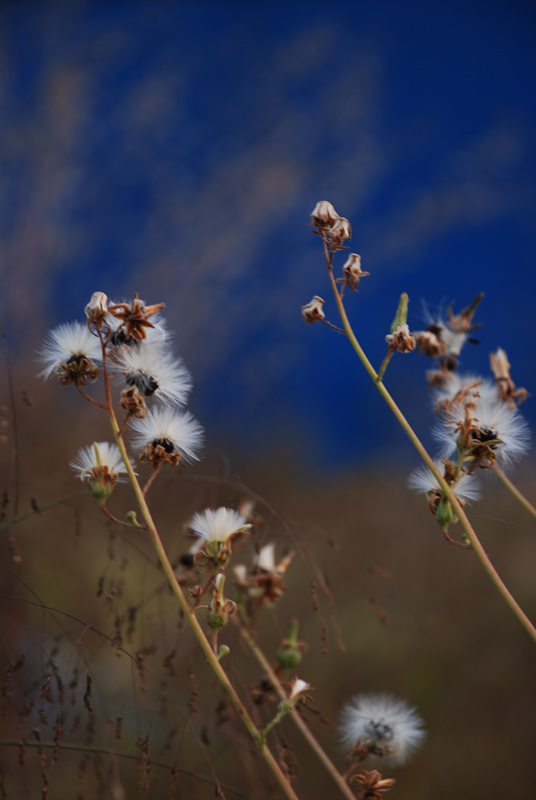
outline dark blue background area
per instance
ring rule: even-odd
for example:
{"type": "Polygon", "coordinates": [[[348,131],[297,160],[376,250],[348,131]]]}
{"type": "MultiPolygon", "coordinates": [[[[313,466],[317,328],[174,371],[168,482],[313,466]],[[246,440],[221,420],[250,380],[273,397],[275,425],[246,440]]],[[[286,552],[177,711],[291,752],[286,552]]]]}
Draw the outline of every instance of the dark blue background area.
{"type": "MultiPolygon", "coordinates": [[[[325,299],[329,320],[337,322],[318,241],[307,228],[316,201],[327,198],[353,224],[352,248],[371,275],[346,302],[358,336],[374,364],[382,362],[387,334],[401,291],[410,293],[410,327],[424,327],[423,299],[434,314],[464,307],[481,290],[487,295],[478,313],[480,345],[463,350],[462,369],[487,372],[488,353],[500,345],[509,353],[515,382],[535,391],[534,342],[536,153],[534,10],[531,3],[203,3],[113,3],[45,4],[20,2],[2,5],[1,163],[0,236],[3,279],[2,314],[16,356],[32,354],[48,327],[79,316],[92,291],[102,289],[115,299],[137,291],[149,302],[166,301],[169,324],[196,382],[192,405],[215,449],[251,454],[284,453],[289,460],[304,458],[311,468],[338,469],[370,459],[383,461],[410,450],[344,338],[322,326],[304,326],[299,307],[317,293],[325,299]]],[[[394,357],[386,381],[423,437],[433,419],[423,373],[430,364],[414,355],[394,357]]],[[[532,399],[523,408],[533,425],[536,420],[532,399]]]]}

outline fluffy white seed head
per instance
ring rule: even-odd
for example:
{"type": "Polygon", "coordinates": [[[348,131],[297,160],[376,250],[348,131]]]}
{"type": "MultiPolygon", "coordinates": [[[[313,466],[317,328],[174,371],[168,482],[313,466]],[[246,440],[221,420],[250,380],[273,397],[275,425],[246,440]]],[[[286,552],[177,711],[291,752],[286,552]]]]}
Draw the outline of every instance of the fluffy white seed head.
{"type": "Polygon", "coordinates": [[[148,411],[144,419],[133,418],[130,424],[134,434],[132,440],[133,447],[140,450],[151,444],[161,444],[167,453],[180,453],[183,459],[187,461],[198,460],[197,450],[202,446],[203,438],[203,430],[201,426],[189,412],[180,413],[168,407],[157,407],[148,411]]]}
{"type": "Polygon", "coordinates": [[[166,405],[175,406],[183,406],[187,401],[192,385],[190,374],[180,359],[173,358],[161,343],[152,344],[153,339],[149,339],[132,346],[125,345],[115,351],[114,360],[118,369],[123,375],[128,386],[135,386],[144,397],[151,397],[166,405]]]}
{"type": "MultiPolygon", "coordinates": [[[[442,489],[432,472],[427,467],[423,465],[412,473],[408,480],[408,486],[418,492],[426,494],[432,491],[441,493],[442,489]]],[[[454,493],[457,498],[468,502],[476,500],[480,497],[480,487],[476,479],[473,475],[464,474],[458,482],[453,488],[454,493]]],[[[440,461],[436,459],[435,464],[440,473],[444,474],[444,464],[440,461]]]]}
{"type": "Polygon", "coordinates": [[[225,543],[233,534],[250,527],[246,525],[246,518],[233,510],[225,507],[221,507],[215,510],[207,509],[202,512],[198,512],[192,516],[188,523],[188,527],[198,536],[208,541],[212,541],[225,543]]]}
{"type": "Polygon", "coordinates": [[[119,481],[125,481],[128,474],[119,449],[117,445],[106,442],[98,442],[80,449],[76,456],[70,463],[71,468],[76,472],[78,477],[83,481],[88,477],[95,468],[100,467],[106,467],[112,475],[117,475],[119,481]]]}
{"type": "MultiPolygon", "coordinates": [[[[499,463],[507,468],[517,461],[527,452],[529,447],[530,433],[528,425],[516,407],[512,407],[506,402],[497,398],[497,390],[495,385],[487,381],[482,386],[476,387],[480,397],[476,398],[476,408],[471,413],[474,423],[485,435],[490,440],[500,440],[493,448],[499,463]]],[[[442,447],[442,455],[448,457],[454,453],[457,447],[457,424],[463,422],[465,415],[464,403],[454,401],[444,410],[442,423],[435,427],[434,435],[442,447]]]]}
{"type": "Polygon", "coordinates": [[[340,723],[341,738],[344,746],[349,750],[359,743],[374,755],[388,758],[391,764],[402,764],[409,758],[415,749],[419,747],[425,736],[422,719],[406,702],[385,694],[363,695],[354,698],[342,711],[340,723]]]}
{"type": "Polygon", "coordinates": [[[56,372],[60,365],[85,358],[94,363],[102,363],[102,351],[99,339],[89,331],[87,327],[77,322],[60,324],[48,334],[39,355],[42,367],[38,375],[47,378],[56,372]]]}

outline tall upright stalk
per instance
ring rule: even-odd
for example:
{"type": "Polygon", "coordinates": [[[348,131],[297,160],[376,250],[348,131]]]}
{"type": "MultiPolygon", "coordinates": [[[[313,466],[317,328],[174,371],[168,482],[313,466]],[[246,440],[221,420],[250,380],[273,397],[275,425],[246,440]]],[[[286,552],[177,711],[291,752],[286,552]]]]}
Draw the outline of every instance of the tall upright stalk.
{"type": "Polygon", "coordinates": [[[266,745],[218,659],[182,589],[178,582],[159,535],[144,494],[130,461],[112,403],[105,342],[101,337],[102,344],[104,380],[106,403],[106,409],[114,436],[122,456],[137,502],[166,578],[176,599],[185,617],[202,649],[211,668],[228,695],[237,713],[277,781],[287,800],[299,800],[297,796],[272,753],[266,745]]]}

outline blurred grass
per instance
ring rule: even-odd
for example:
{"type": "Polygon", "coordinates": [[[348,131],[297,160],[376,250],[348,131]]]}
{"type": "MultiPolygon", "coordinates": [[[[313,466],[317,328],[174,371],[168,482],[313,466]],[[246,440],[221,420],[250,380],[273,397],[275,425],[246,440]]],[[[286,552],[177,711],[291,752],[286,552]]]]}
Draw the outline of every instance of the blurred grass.
{"type": "MultiPolygon", "coordinates": [[[[298,477],[280,460],[251,465],[244,478],[258,500],[259,530],[232,558],[251,564],[256,542],[276,541],[278,557],[288,548],[298,550],[284,580],[289,590],[274,609],[262,609],[258,619],[259,642],[271,660],[293,617],[300,619],[300,637],[310,645],[297,674],[312,684],[314,704],[322,716],[305,712],[313,730],[335,762],[344,766],[335,726],[341,706],[357,693],[385,691],[406,698],[425,719],[428,736],[423,749],[408,766],[392,772],[398,781],[391,795],[399,799],[511,797],[529,796],[536,777],[534,761],[534,650],[529,638],[515,620],[471,553],[445,544],[423,499],[406,491],[406,471],[353,472],[325,479],[298,477]],[[316,582],[320,609],[314,612],[310,582],[316,582]],[[334,611],[321,591],[321,579],[331,589],[334,611]],[[326,622],[327,638],[322,636],[322,618],[326,622]]],[[[11,563],[4,540],[2,668],[26,652],[26,664],[12,679],[1,727],[2,739],[32,738],[39,702],[22,727],[17,727],[17,708],[30,697],[37,697],[56,636],[63,631],[55,661],[67,688],[76,665],[81,672],[73,706],[66,700],[63,740],[84,744],[89,716],[95,717],[94,746],[136,754],[136,737],[149,735],[151,759],[210,775],[210,761],[219,777],[256,798],[270,795],[270,781],[215,684],[178,614],[143,533],[111,529],[88,496],[12,528],[23,563],[11,563]],[[135,657],[142,653],[145,669],[85,625],[114,638],[120,630],[122,646],[135,657]],[[70,613],[81,623],[4,596],[17,595],[70,613]],[[82,702],[86,670],[93,677],[93,715],[89,715],[82,702]],[[126,637],[128,609],[140,605],[132,637],[126,637]],[[193,688],[198,712],[184,723],[193,688]],[[122,739],[116,740],[112,723],[124,714],[122,739]],[[71,732],[76,713],[82,714],[78,732],[71,732]],[[164,660],[175,650],[170,670],[164,660]],[[170,747],[165,740],[175,728],[170,747]]],[[[21,409],[21,509],[28,508],[30,495],[42,503],[81,486],[69,475],[68,460],[87,439],[94,415],[76,420],[73,413],[84,405],[53,386],[59,405],[54,409],[47,388],[34,407],[21,409]]],[[[533,522],[489,475],[483,499],[471,509],[471,517],[493,562],[530,617],[536,618],[533,566],[536,554],[533,522]]],[[[202,470],[165,471],[151,492],[151,503],[170,556],[175,559],[190,546],[180,527],[195,509],[238,501],[249,492],[230,467],[208,460],[202,470]]],[[[289,744],[299,760],[297,791],[302,798],[336,796],[327,777],[287,719],[276,731],[272,745],[289,744]]],[[[62,797],[93,796],[100,786],[91,761],[86,777],[78,784],[80,753],[61,752],[50,777],[50,797],[62,797]]],[[[28,749],[25,769],[18,769],[16,748],[5,748],[2,760],[8,797],[39,797],[41,781],[38,752],[28,749]]],[[[219,639],[232,646],[226,667],[244,697],[262,676],[229,624],[219,639]]],[[[116,761],[124,794],[110,794],[109,759],[103,755],[97,768],[107,776],[102,796],[144,796],[132,761],[116,761]]],[[[178,798],[213,797],[213,786],[182,776],[177,786],[178,798]]],[[[153,766],[149,776],[149,797],[169,797],[170,772],[153,766]]],[[[118,487],[110,505],[118,515],[132,507],[128,487],[118,487]]],[[[44,701],[48,725],[41,724],[42,740],[52,740],[57,704],[44,701]]],[[[260,723],[267,724],[274,706],[252,707],[260,723]]],[[[533,483],[520,469],[521,484],[530,496],[533,483]]],[[[1,451],[5,471],[11,456],[8,444],[1,451]]]]}

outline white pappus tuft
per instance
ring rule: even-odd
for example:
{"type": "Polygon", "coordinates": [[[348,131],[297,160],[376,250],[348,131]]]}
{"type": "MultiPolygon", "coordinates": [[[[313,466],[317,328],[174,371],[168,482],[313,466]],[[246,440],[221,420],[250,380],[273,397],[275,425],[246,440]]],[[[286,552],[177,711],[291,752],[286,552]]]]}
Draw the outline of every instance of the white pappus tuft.
{"type": "Polygon", "coordinates": [[[170,355],[161,344],[154,344],[144,341],[132,346],[123,346],[114,351],[114,360],[118,368],[122,372],[129,387],[135,386],[143,397],[152,397],[165,405],[182,406],[187,402],[188,395],[192,387],[191,377],[181,360],[170,355]]]}
{"type": "MultiPolygon", "coordinates": [[[[428,467],[423,465],[413,472],[408,479],[408,486],[418,492],[426,494],[432,492],[441,494],[443,490],[433,474],[428,467]]],[[[480,487],[473,475],[463,474],[457,483],[452,488],[456,497],[461,500],[469,502],[478,499],[481,493],[480,487]]],[[[444,466],[442,462],[438,460],[434,463],[439,471],[442,475],[444,471],[444,466]]]]}
{"type": "Polygon", "coordinates": [[[189,412],[180,413],[168,407],[157,407],[148,411],[144,419],[135,418],[131,420],[131,426],[134,432],[132,443],[135,448],[140,449],[144,448],[148,445],[160,445],[166,453],[171,454],[179,453],[187,461],[198,460],[197,450],[202,446],[203,438],[203,430],[201,426],[189,412]]]}
{"type": "Polygon", "coordinates": [[[342,710],[340,725],[341,737],[344,746],[350,750],[357,746],[365,750],[371,755],[387,758],[391,764],[403,764],[421,744],[425,736],[422,719],[406,702],[385,694],[377,695],[362,695],[355,698],[342,710]]]}
{"type": "Polygon", "coordinates": [[[117,445],[106,442],[98,442],[80,449],[76,456],[70,463],[71,468],[76,472],[78,477],[83,481],[87,479],[88,475],[96,468],[102,467],[107,468],[110,474],[119,476],[117,481],[121,482],[127,480],[125,477],[128,473],[122,458],[121,453],[117,445]]]}
{"type": "Polygon", "coordinates": [[[63,366],[86,359],[94,363],[102,363],[102,352],[100,340],[88,330],[88,327],[77,322],[61,324],[48,333],[43,346],[39,354],[40,360],[43,366],[39,373],[40,376],[48,378],[63,366]]]}
{"type": "Polygon", "coordinates": [[[529,447],[530,431],[528,425],[516,407],[512,407],[506,402],[498,397],[497,386],[486,380],[481,385],[471,389],[465,400],[458,400],[456,396],[451,402],[447,402],[442,410],[442,422],[434,430],[435,439],[443,446],[442,456],[448,457],[456,451],[460,426],[464,424],[468,403],[474,403],[474,408],[471,408],[470,415],[474,430],[473,439],[473,446],[488,444],[501,466],[508,467],[518,460],[527,452],[529,447]]]}
{"type": "Polygon", "coordinates": [[[196,512],[187,524],[189,528],[198,536],[208,541],[212,541],[224,543],[234,534],[240,531],[247,530],[250,526],[246,524],[246,518],[234,510],[225,507],[221,507],[215,510],[207,509],[202,512],[196,512]]]}

